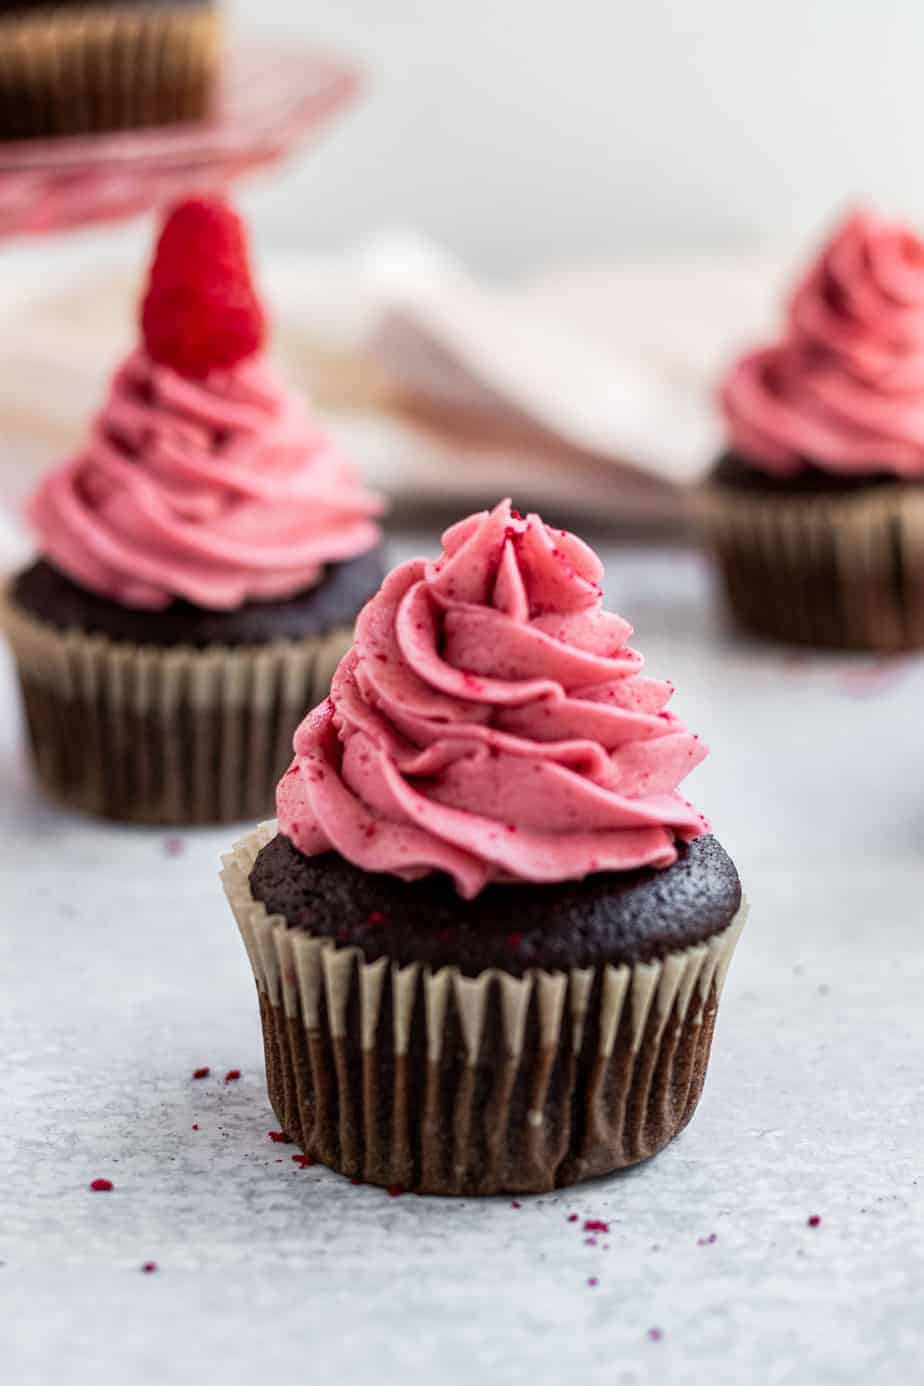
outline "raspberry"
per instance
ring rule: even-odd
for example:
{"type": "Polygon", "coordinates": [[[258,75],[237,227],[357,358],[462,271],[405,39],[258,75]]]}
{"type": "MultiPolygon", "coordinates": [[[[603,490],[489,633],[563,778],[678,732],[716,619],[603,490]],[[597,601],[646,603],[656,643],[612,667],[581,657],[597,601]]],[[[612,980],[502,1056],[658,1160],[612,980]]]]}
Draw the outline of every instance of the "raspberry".
{"type": "Polygon", "coordinates": [[[230,206],[220,198],[199,197],[179,202],[168,214],[160,234],[141,312],[141,324],[145,346],[151,359],[189,377],[200,378],[214,370],[227,369],[259,351],[265,339],[266,320],[251,277],[246,236],[242,222],[230,206]]]}

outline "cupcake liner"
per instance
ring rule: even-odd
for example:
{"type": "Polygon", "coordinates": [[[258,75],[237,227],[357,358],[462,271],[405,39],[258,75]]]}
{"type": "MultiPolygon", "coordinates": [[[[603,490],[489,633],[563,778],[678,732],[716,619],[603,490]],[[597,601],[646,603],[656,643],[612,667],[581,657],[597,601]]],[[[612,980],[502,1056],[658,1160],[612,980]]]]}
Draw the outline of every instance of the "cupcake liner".
{"type": "Polygon", "coordinates": [[[729,604],[739,623],[755,633],[780,640],[831,648],[889,652],[924,646],[924,487],[900,483],[872,486],[840,495],[747,493],[709,482],[697,498],[701,525],[720,565],[729,604]]]}
{"type": "Polygon", "coordinates": [[[221,59],[221,19],[216,7],[205,5],[94,7],[73,11],[64,9],[14,15],[0,19],[0,134],[9,137],[59,135],[159,125],[202,119],[209,111],[221,59]]]}
{"type": "Polygon", "coordinates": [[[530,970],[521,978],[493,968],[469,978],[453,967],[400,966],[383,957],[369,964],[359,949],[288,926],[252,897],[248,878],[257,854],[277,831],[269,822],[241,841],[223,861],[222,881],[255,975],[263,1029],[269,1096],[280,1125],[311,1156],[354,1179],[426,1193],[458,1195],[545,1191],[636,1163],[656,1153],[686,1125],[695,1110],[704,1081],[719,996],[746,913],[744,905],[730,925],[705,943],[670,953],[656,962],[555,971],[530,970]]]}
{"type": "Polygon", "coordinates": [[[9,600],[0,600],[0,626],[6,630],[16,660],[34,760],[39,779],[51,796],[71,807],[127,822],[185,824],[239,821],[272,811],[276,784],[292,757],[292,735],[306,708],[326,697],[334,668],[352,641],[352,629],[340,628],[323,637],[244,647],[162,647],[132,644],[74,630],[62,631],[30,616],[9,600]]]}

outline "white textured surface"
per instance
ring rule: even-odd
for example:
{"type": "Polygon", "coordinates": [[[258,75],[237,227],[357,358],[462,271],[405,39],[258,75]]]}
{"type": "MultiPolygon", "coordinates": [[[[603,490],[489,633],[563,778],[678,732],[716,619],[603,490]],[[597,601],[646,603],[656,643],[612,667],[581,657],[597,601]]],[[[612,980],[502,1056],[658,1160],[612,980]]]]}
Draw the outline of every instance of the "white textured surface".
{"type": "Polygon", "coordinates": [[[232,835],[226,831],[182,832],[182,853],[171,855],[165,832],[107,828],[58,813],[36,797],[22,759],[11,682],[0,669],[0,1055],[0,1347],[3,1379],[24,1386],[287,1382],[500,1384],[539,1383],[819,1386],[920,1380],[924,1270],[921,1079],[924,882],[924,665],[793,658],[728,642],[707,615],[705,567],[689,554],[624,552],[609,558],[610,602],[632,619],[650,670],[677,682],[677,708],[715,747],[692,787],[737,861],[754,908],[723,998],[712,1066],[701,1108],[688,1131],[655,1161],[624,1176],[512,1206],[510,1201],[393,1199],[315,1168],[302,1172],[266,1134],[276,1124],[265,1099],[255,997],[244,954],[217,882],[217,857],[232,835]],[[569,1213],[610,1221],[594,1247],[569,1213]],[[97,1175],[114,1179],[109,1195],[87,1190],[97,1175]],[[214,1071],[205,1083],[189,1079],[201,1063],[214,1071]],[[222,1084],[230,1067],[242,1069],[240,1083],[222,1084]]]}

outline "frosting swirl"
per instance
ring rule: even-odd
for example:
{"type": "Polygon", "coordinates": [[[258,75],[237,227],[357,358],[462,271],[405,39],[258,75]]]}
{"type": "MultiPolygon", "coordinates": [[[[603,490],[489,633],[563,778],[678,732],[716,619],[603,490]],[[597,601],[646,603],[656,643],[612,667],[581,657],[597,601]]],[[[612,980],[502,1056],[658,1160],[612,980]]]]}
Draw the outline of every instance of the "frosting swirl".
{"type": "Polygon", "coordinates": [[[861,474],[885,471],[904,477],[924,475],[924,241],[908,229],[861,210],[843,221],[790,299],[785,335],[778,343],[749,352],[734,364],[720,388],[720,400],[727,421],[730,446],[759,468],[783,476],[797,473],[809,463],[833,472],[861,474]]]}
{"type": "Polygon", "coordinates": [[[178,597],[209,609],[231,609],[250,599],[269,600],[294,595],[318,582],[325,564],[351,559],[373,547],[380,536],[373,519],[381,504],[363,489],[350,463],[314,428],[301,401],[258,356],[199,379],[187,378],[138,350],[117,370],[106,404],[95,419],[87,446],[47,474],[30,502],[29,514],[46,558],[80,585],[128,606],[159,610],[178,597]]]}
{"type": "Polygon", "coordinates": [[[330,698],[308,715],[295,735],[293,761],[276,794],[280,830],[306,856],[334,849],[362,869],[414,879],[434,870],[451,874],[460,894],[470,899],[491,882],[560,882],[604,870],[668,866],[676,860],[676,836],[688,841],[708,831],[707,823],[677,792],[678,783],[706,754],[705,748],[666,707],[673,686],[641,676],[642,658],[625,644],[632,628],[620,617],[602,610],[601,565],[595,554],[572,534],[548,528],[536,514],[523,519],[505,501],[492,512],[474,515],[446,531],[439,561],[412,560],[394,570],[358,619],[355,645],[338,666],[330,698]]]}

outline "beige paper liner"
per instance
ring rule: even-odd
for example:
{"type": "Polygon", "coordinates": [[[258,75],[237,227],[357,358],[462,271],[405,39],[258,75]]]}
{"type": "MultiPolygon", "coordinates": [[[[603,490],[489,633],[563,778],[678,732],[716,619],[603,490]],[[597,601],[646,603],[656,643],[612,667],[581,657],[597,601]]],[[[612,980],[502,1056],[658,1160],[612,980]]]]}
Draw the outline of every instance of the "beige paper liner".
{"type": "Polygon", "coordinates": [[[774,639],[829,648],[889,652],[924,647],[924,486],[881,484],[843,495],[779,496],[746,492],[709,482],[699,491],[698,511],[702,529],[719,562],[728,601],[735,618],[748,630],[774,639]]]}
{"type": "Polygon", "coordinates": [[[258,853],[275,834],[276,824],[266,822],[223,858],[222,882],[255,975],[262,1017],[269,1096],[281,1126],[309,1155],[351,1177],[436,1195],[545,1191],[636,1163],[654,1154],[683,1128],[695,1111],[704,1080],[719,997],[747,908],[711,940],[652,962],[551,972],[533,969],[520,978],[492,968],[471,979],[454,967],[399,966],[383,958],[368,964],[360,950],[289,927],[250,894],[249,875],[258,853]]]}
{"type": "Polygon", "coordinates": [[[4,137],[76,134],[124,128],[136,128],[202,119],[209,113],[221,62],[222,26],[217,6],[160,6],[92,7],[14,14],[0,19],[0,133],[4,137]]]}
{"type": "Polygon", "coordinates": [[[290,761],[293,732],[307,710],[327,695],[333,671],[352,641],[352,629],[340,628],[320,638],[274,641],[263,646],[191,648],[138,645],[72,630],[62,631],[25,613],[0,591],[0,627],[9,637],[17,665],[34,762],[40,781],[51,796],[69,806],[122,821],[179,825],[240,821],[273,811],[276,784],[290,761]]]}

